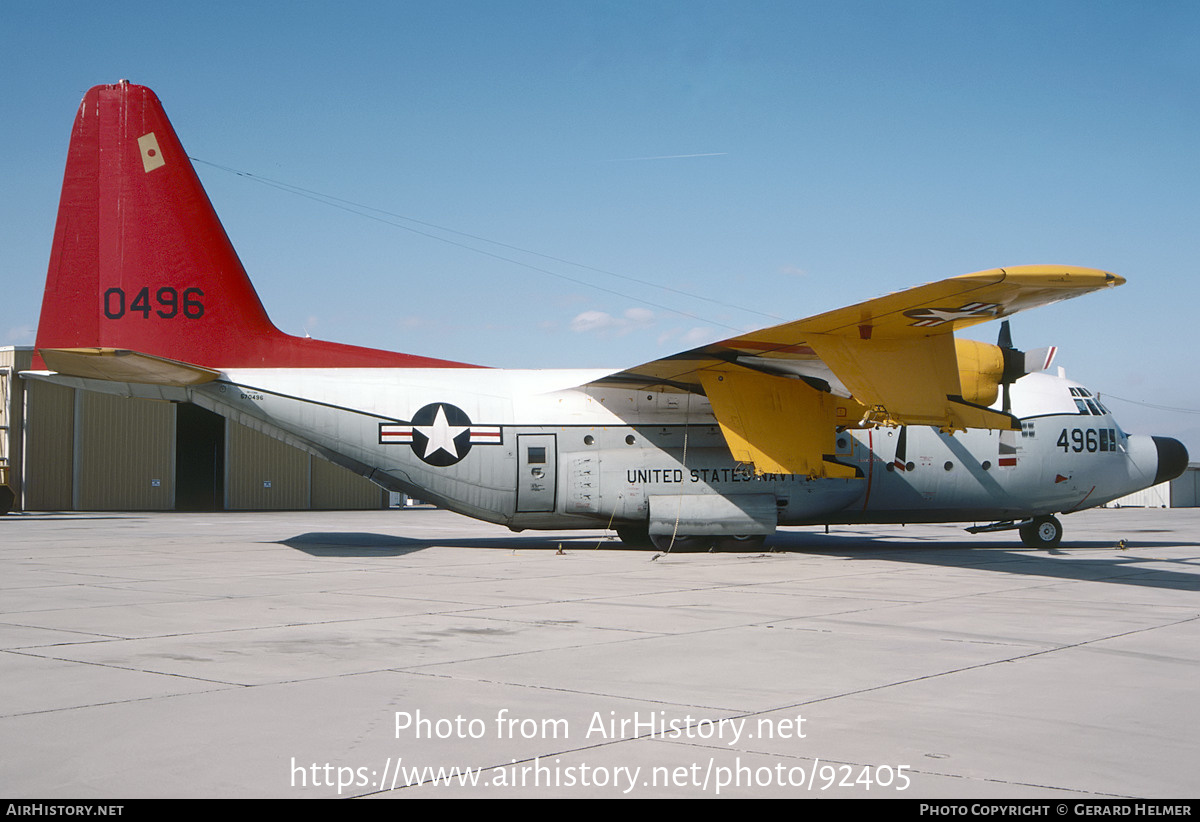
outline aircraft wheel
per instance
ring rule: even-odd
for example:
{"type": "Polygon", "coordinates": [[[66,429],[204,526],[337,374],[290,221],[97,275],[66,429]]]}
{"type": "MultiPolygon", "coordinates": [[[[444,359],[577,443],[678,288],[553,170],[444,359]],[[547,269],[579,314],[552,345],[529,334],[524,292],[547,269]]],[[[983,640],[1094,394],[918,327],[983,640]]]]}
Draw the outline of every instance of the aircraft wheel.
{"type": "Polygon", "coordinates": [[[1058,519],[1052,516],[1041,516],[1020,527],[1019,532],[1025,546],[1032,548],[1053,548],[1059,544],[1063,535],[1063,528],[1058,519]]]}
{"type": "Polygon", "coordinates": [[[626,525],[616,527],[615,529],[619,538],[626,548],[638,550],[651,549],[656,547],[649,534],[646,525],[626,525]]]}
{"type": "Polygon", "coordinates": [[[762,548],[766,540],[766,535],[740,535],[724,537],[717,541],[717,548],[722,551],[737,552],[756,551],[762,548]]]}
{"type": "Polygon", "coordinates": [[[14,492],[6,484],[0,487],[0,515],[8,514],[11,511],[15,498],[14,492]]]}

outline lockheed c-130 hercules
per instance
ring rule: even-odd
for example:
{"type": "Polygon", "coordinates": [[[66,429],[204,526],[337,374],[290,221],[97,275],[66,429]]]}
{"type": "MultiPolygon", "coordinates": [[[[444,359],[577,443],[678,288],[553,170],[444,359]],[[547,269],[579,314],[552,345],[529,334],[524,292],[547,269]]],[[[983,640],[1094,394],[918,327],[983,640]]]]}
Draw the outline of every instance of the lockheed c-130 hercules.
{"type": "Polygon", "coordinates": [[[96,391],[196,404],[358,472],[376,483],[469,516],[522,529],[610,528],[632,546],[753,546],[785,524],[976,522],[976,530],[1018,529],[1027,546],[1056,546],[1063,533],[1056,515],[1092,507],[1175,477],[1187,464],[1187,451],[1173,438],[1126,435],[1097,396],[1078,383],[1047,373],[1054,349],[1025,353],[1013,348],[1005,323],[997,345],[954,338],[955,330],[1125,282],[1120,276],[1094,269],[1047,265],[996,269],[955,277],[725,340],[623,370],[504,370],[288,336],[272,325],[155,94],[125,81],[88,90],[74,124],[36,343],[40,361],[26,376],[96,391]]]}

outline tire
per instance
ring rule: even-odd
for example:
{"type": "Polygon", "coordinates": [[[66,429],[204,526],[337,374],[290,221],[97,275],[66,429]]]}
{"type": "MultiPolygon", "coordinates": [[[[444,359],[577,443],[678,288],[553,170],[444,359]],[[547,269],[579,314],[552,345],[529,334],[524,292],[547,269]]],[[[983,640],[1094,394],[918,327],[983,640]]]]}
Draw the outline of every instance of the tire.
{"type": "Polygon", "coordinates": [[[14,491],[6,485],[0,485],[0,516],[9,513],[12,509],[15,499],[14,491]]]}
{"type": "Polygon", "coordinates": [[[656,547],[649,534],[646,525],[624,525],[615,528],[618,537],[626,548],[637,550],[648,550],[656,547]]]}
{"type": "Polygon", "coordinates": [[[666,552],[679,553],[702,552],[711,550],[715,544],[714,537],[691,535],[676,535],[673,540],[670,534],[650,535],[656,549],[666,552]]]}
{"type": "Polygon", "coordinates": [[[670,534],[660,535],[650,535],[646,526],[628,525],[615,527],[619,538],[626,548],[635,549],[655,549],[660,551],[683,552],[702,552],[712,550],[735,552],[757,551],[761,549],[766,539],[765,535],[721,536],[687,535],[675,535],[673,542],[670,534]]]}
{"type": "Polygon", "coordinates": [[[729,536],[721,538],[716,542],[718,550],[729,552],[749,552],[761,550],[766,540],[766,535],[742,535],[738,536],[729,536]]]}
{"type": "Polygon", "coordinates": [[[1034,518],[1020,527],[1019,532],[1024,545],[1031,548],[1047,549],[1056,547],[1061,541],[1063,534],[1063,528],[1058,519],[1052,516],[1043,516],[1034,518]]]}

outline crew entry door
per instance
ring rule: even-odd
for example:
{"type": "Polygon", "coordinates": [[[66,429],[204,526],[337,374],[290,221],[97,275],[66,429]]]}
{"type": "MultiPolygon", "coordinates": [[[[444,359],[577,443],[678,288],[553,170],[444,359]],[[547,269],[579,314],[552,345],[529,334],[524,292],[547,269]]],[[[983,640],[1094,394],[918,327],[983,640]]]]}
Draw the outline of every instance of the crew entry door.
{"type": "Polygon", "coordinates": [[[518,458],[517,513],[550,512],[555,511],[556,491],[556,434],[522,434],[517,436],[518,458]]]}

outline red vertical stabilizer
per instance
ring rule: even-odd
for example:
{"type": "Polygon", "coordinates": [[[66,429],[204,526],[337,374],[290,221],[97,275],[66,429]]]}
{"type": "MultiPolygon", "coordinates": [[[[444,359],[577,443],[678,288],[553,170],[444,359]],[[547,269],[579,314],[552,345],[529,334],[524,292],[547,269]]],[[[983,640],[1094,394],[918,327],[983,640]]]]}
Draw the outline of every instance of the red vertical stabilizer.
{"type": "Polygon", "coordinates": [[[283,334],[271,323],[156,95],[147,88],[123,82],[89,89],[78,112],[72,133],[36,343],[37,349],[98,347],[127,349],[213,368],[307,367],[469,367],[459,363],[320,341],[283,334]]]}

